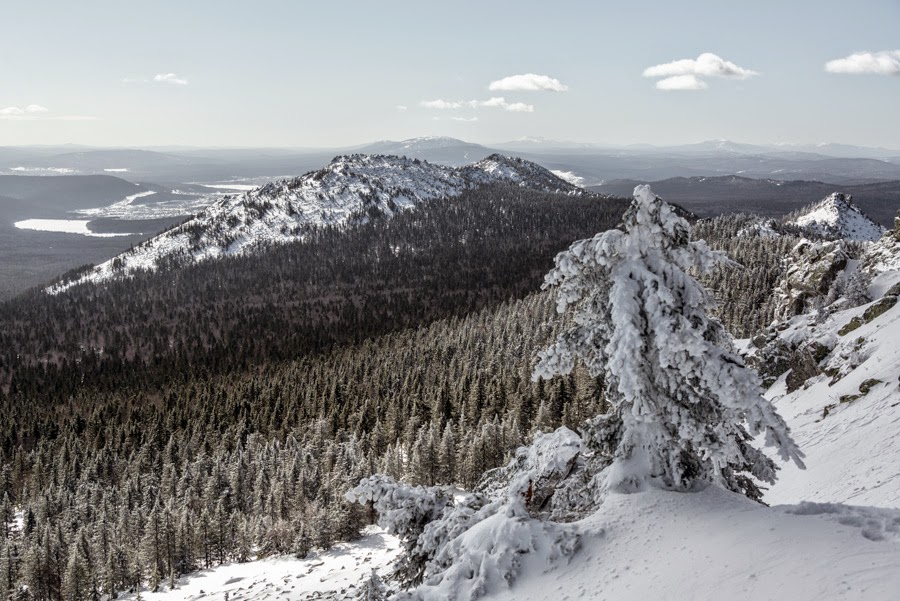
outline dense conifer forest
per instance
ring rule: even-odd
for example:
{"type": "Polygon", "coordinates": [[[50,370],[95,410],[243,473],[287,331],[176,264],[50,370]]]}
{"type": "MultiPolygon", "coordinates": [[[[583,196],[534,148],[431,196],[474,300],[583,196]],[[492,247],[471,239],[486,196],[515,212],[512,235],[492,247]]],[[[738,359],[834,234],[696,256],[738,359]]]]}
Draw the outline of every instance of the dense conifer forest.
{"type": "MultiPolygon", "coordinates": [[[[370,516],[343,500],[343,492],[375,470],[413,483],[474,485],[484,471],[501,465],[531,434],[565,424],[575,428],[604,409],[604,382],[581,371],[549,381],[530,381],[536,352],[555,336],[553,300],[539,288],[554,256],[573,241],[616,226],[627,204],[619,199],[537,193],[517,188],[489,187],[413,210],[388,221],[377,218],[346,230],[317,230],[308,241],[271,248],[253,255],[171,269],[98,286],[81,286],[55,297],[36,291],[0,306],[0,522],[7,525],[0,540],[0,598],[83,600],[160,583],[196,568],[273,553],[299,553],[354,536],[370,516]]],[[[784,258],[797,239],[740,235],[751,218],[737,215],[698,223],[694,235],[725,251],[746,267],[721,269],[706,280],[721,301],[720,316],[733,334],[746,337],[770,322],[775,308],[771,293],[784,271],[784,258]]]]}

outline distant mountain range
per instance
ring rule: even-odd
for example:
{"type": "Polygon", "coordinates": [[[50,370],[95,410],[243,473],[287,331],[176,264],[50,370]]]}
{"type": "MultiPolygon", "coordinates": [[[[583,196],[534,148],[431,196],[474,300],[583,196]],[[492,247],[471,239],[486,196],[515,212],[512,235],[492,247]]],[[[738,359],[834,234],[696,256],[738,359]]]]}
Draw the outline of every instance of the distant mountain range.
{"type": "Polygon", "coordinates": [[[495,153],[514,154],[553,170],[571,174],[571,180],[594,186],[615,179],[631,179],[646,182],[678,177],[737,175],[750,178],[815,180],[838,184],[857,184],[900,179],[900,151],[838,144],[806,145],[754,145],[721,140],[674,146],[635,145],[619,147],[531,138],[489,145],[481,145],[449,137],[430,136],[398,141],[383,140],[347,148],[319,149],[300,148],[212,149],[173,147],[150,149],[103,149],[76,147],[0,147],[0,174],[58,175],[63,174],[114,174],[136,182],[153,181],[158,183],[239,181],[257,183],[314,169],[336,156],[350,152],[404,156],[452,166],[468,164],[495,153]]]}

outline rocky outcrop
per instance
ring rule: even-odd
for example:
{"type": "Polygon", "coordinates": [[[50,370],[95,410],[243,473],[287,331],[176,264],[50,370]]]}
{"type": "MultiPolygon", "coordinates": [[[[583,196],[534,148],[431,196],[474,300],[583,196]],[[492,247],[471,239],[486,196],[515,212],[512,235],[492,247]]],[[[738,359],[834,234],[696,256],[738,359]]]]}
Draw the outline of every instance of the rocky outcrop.
{"type": "Polygon", "coordinates": [[[880,239],[868,248],[861,261],[861,267],[873,275],[886,271],[900,269],[900,211],[894,220],[894,227],[886,232],[880,239]]]}
{"type": "Polygon", "coordinates": [[[847,265],[848,255],[839,242],[815,242],[805,239],[796,245],[787,259],[789,265],[782,280],[774,292],[779,300],[775,317],[779,319],[786,319],[809,312],[813,309],[815,299],[824,297],[832,285],[847,265]]]}

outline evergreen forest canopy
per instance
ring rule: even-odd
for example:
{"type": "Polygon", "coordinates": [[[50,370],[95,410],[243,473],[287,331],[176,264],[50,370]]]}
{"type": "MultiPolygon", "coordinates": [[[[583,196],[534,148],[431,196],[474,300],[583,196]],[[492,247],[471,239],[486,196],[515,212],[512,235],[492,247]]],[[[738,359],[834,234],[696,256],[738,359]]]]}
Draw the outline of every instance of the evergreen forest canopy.
{"type": "MultiPolygon", "coordinates": [[[[529,379],[537,352],[559,333],[549,323],[553,301],[538,289],[556,254],[574,241],[617,226],[627,205],[626,200],[540,193],[513,187],[491,186],[346,230],[321,229],[304,242],[274,247],[253,255],[165,270],[98,286],[80,286],[55,297],[36,291],[0,305],[0,495],[4,525],[20,518],[21,532],[7,527],[0,542],[0,598],[87,599],[159,583],[200,567],[272,553],[298,553],[354,536],[369,516],[342,496],[363,477],[377,471],[413,483],[474,485],[484,471],[502,465],[533,433],[565,425],[574,428],[606,409],[603,378],[590,377],[582,368],[549,381],[529,379]]],[[[720,269],[705,279],[720,301],[720,317],[734,335],[747,336],[769,323],[775,311],[770,294],[783,272],[783,258],[797,239],[737,236],[751,217],[729,216],[698,224],[693,235],[730,254],[745,269],[720,269]]]]}

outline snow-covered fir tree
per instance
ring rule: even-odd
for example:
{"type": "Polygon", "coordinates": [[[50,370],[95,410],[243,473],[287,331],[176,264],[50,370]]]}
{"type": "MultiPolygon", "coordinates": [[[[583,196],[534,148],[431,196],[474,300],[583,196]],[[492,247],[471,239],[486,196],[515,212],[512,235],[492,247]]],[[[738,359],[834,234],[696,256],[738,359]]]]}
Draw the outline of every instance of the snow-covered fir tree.
{"type": "Polygon", "coordinates": [[[762,495],[755,480],[771,483],[776,479],[776,464],[751,444],[754,436],[763,433],[766,444],[775,446],[783,460],[792,460],[802,467],[802,454],[781,417],[762,395],[759,379],[733,350],[730,335],[708,313],[714,301],[690,273],[704,273],[728,260],[724,254],[710,250],[704,241],[691,241],[690,225],[646,186],[636,187],[633,202],[624,216],[624,230],[611,230],[577,242],[557,256],[555,268],[546,276],[545,287],[557,287],[557,312],[569,312],[570,322],[552,346],[541,353],[534,378],[570,373],[579,359],[593,375],[604,375],[612,410],[589,421],[585,429],[588,444],[613,459],[602,486],[605,490],[636,491],[650,482],[678,490],[689,490],[699,481],[709,481],[759,500],[762,495]]]}

